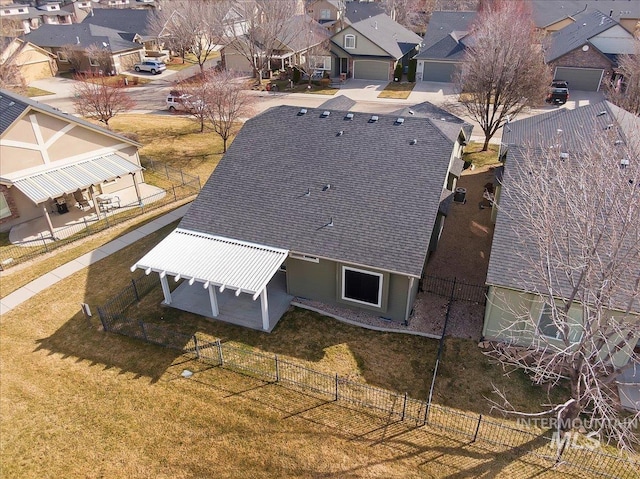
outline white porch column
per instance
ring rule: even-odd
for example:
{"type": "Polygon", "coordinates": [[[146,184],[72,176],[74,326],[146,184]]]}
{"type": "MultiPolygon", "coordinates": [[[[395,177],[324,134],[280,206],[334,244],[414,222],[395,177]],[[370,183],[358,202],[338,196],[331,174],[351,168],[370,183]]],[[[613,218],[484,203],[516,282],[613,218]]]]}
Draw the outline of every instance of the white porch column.
{"type": "Polygon", "coordinates": [[[94,185],[89,186],[89,196],[91,200],[93,203],[93,207],[97,218],[100,219],[100,214],[98,205],[96,200],[95,197],[94,185]]]}
{"type": "Polygon", "coordinates": [[[261,304],[263,330],[268,331],[269,327],[269,315],[268,306],[267,289],[266,286],[260,294],[261,304]]]}
{"type": "Polygon", "coordinates": [[[211,306],[212,312],[212,316],[216,318],[219,314],[219,309],[217,301],[217,298],[214,285],[209,285],[208,289],[211,306]]]}
{"type": "Polygon", "coordinates": [[[172,300],[171,298],[171,294],[167,278],[166,276],[161,275],[160,278],[162,288],[165,301],[166,305],[171,304],[172,300]]]}
{"type": "Polygon", "coordinates": [[[46,203],[43,203],[43,209],[44,215],[46,219],[47,224],[52,237],[53,238],[55,239],[54,229],[47,209],[46,203]]]}

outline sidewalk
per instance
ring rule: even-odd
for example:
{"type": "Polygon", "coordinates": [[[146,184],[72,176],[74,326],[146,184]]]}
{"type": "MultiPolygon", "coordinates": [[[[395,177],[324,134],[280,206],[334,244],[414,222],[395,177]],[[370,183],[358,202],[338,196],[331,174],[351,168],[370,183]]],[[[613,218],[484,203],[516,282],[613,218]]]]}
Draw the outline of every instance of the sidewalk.
{"type": "Polygon", "coordinates": [[[0,300],[0,315],[3,315],[34,296],[41,291],[51,286],[73,274],[130,245],[144,237],[181,218],[186,212],[189,206],[188,204],[180,207],[120,237],[109,242],[97,249],[81,256],[51,271],[13,292],[0,300]]]}

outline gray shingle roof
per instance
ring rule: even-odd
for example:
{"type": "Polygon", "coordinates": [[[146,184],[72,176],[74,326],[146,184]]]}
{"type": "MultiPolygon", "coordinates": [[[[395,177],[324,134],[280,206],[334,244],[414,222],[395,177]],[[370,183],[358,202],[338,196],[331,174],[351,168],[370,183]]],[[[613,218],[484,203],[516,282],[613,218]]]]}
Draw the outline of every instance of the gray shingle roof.
{"type": "Polygon", "coordinates": [[[135,50],[145,48],[140,44],[129,41],[124,38],[125,34],[112,29],[95,25],[80,23],[82,24],[60,25],[45,24],[28,34],[24,35],[25,40],[41,47],[61,47],[67,45],[78,45],[79,48],[86,48],[92,45],[96,45],[101,46],[106,43],[111,52],[114,53],[131,50],[135,50]]]}
{"type": "Polygon", "coordinates": [[[422,38],[413,32],[407,29],[393,20],[387,14],[380,14],[373,17],[362,20],[351,25],[352,28],[360,33],[384,50],[394,59],[398,60],[422,42],[422,38]]]}
{"type": "Polygon", "coordinates": [[[584,11],[586,6],[588,11],[597,9],[607,14],[612,13],[612,19],[617,20],[628,18],[640,18],[640,2],[635,1],[605,0],[558,0],[551,3],[547,0],[530,0],[534,21],[537,27],[543,28],[567,18],[576,16],[584,11]]]}
{"type": "Polygon", "coordinates": [[[545,52],[545,61],[549,63],[586,44],[589,39],[617,25],[616,21],[596,9],[576,16],[574,23],[554,33],[549,40],[547,48],[545,52]]]}
{"type": "Polygon", "coordinates": [[[457,125],[457,132],[447,126],[447,133],[453,132],[456,139],[461,125],[466,139],[470,138],[472,133],[473,125],[467,123],[461,118],[427,101],[424,102],[408,107],[403,108],[392,113],[399,116],[403,116],[414,115],[421,118],[428,118],[436,120],[435,125],[441,125],[441,121],[452,123],[457,125]]]}
{"type": "Polygon", "coordinates": [[[108,28],[121,32],[125,32],[142,35],[143,37],[150,36],[154,33],[149,28],[149,20],[154,13],[148,9],[104,9],[93,9],[92,15],[88,15],[82,22],[84,24],[90,24],[108,28]]]}
{"type": "Polygon", "coordinates": [[[348,97],[344,95],[340,94],[331,98],[320,105],[318,109],[328,110],[332,110],[349,111],[357,102],[348,97]]]}
{"type": "Polygon", "coordinates": [[[64,113],[43,103],[35,101],[4,89],[0,89],[0,136],[4,134],[14,121],[18,119],[27,109],[32,108],[78,124],[91,129],[119,139],[127,143],[137,146],[142,145],[114,132],[91,123],[81,118],[64,113]]]}
{"type": "Polygon", "coordinates": [[[354,23],[361,21],[368,18],[376,16],[380,14],[386,13],[383,4],[376,2],[360,2],[355,1],[351,2],[346,2],[345,7],[345,16],[349,22],[354,23]]]}
{"type": "Polygon", "coordinates": [[[301,253],[416,276],[421,274],[439,206],[453,145],[428,119],[408,118],[400,125],[395,124],[396,116],[380,115],[378,121],[370,122],[371,114],[355,113],[352,120],[347,120],[345,111],[331,111],[329,117],[321,118],[322,109],[309,109],[301,116],[297,107],[282,106],[271,109],[247,121],[180,224],[181,228],[282,248],[301,253]],[[419,139],[416,145],[409,145],[413,138],[419,139]],[[327,191],[322,191],[326,184],[332,185],[327,191]],[[334,226],[325,226],[332,218],[334,226]]]}
{"type": "Polygon", "coordinates": [[[414,58],[419,59],[431,59],[456,61],[461,60],[465,50],[463,33],[470,30],[472,24],[476,17],[476,12],[445,12],[439,11],[432,14],[420,51],[414,58]]]}
{"type": "MultiPolygon", "coordinates": [[[[549,151],[551,145],[563,152],[581,151],[585,146],[585,139],[593,134],[593,128],[604,128],[611,124],[615,125],[621,138],[625,141],[637,142],[637,132],[640,127],[640,119],[608,102],[604,101],[597,104],[578,108],[574,110],[563,109],[510,123],[503,133],[503,143],[508,145],[506,167],[498,173],[503,176],[501,198],[493,240],[486,284],[526,291],[533,291],[537,289],[536,279],[526,273],[530,270],[530,261],[523,257],[535,258],[539,254],[535,243],[517,234],[526,218],[518,213],[518,196],[509,189],[510,182],[514,181],[525,150],[549,151]]],[[[556,286],[558,297],[567,296],[570,289],[569,283],[560,281],[556,286]]],[[[626,307],[621,298],[613,298],[618,301],[615,307],[626,307]]]]}

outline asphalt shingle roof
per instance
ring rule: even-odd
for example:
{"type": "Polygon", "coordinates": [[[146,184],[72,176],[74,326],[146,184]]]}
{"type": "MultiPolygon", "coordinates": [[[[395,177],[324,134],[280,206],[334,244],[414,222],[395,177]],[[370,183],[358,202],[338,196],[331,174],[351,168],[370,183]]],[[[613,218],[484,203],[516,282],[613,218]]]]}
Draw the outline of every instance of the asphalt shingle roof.
{"type": "Polygon", "coordinates": [[[636,1],[604,0],[555,0],[551,2],[548,0],[529,0],[531,4],[534,21],[537,27],[543,28],[558,22],[567,18],[572,18],[585,11],[597,9],[607,14],[612,11],[612,19],[636,18],[640,18],[640,2],[636,1]]]}
{"type": "Polygon", "coordinates": [[[101,9],[97,9],[93,9],[92,14],[85,17],[82,23],[95,25],[112,29],[121,32],[126,32],[140,35],[144,37],[154,35],[149,26],[149,20],[153,14],[153,11],[148,9],[117,9],[105,8],[101,9]]]}
{"type": "Polygon", "coordinates": [[[142,146],[123,136],[89,122],[81,118],[64,113],[43,103],[38,102],[6,90],[0,88],[0,136],[4,134],[7,129],[29,108],[33,108],[55,116],[81,125],[88,128],[101,132],[110,136],[118,138],[127,143],[138,146],[142,146]]]}
{"type": "Polygon", "coordinates": [[[362,20],[351,25],[352,28],[360,33],[384,50],[394,59],[399,59],[421,43],[422,38],[413,32],[407,29],[393,20],[387,14],[380,14],[373,17],[362,20]]]}
{"type": "Polygon", "coordinates": [[[180,228],[286,249],[300,253],[416,276],[421,274],[440,202],[442,189],[448,170],[453,144],[429,119],[408,118],[401,124],[395,124],[396,116],[378,114],[379,120],[370,122],[371,114],[355,113],[350,121],[344,111],[331,111],[328,117],[322,118],[323,109],[309,109],[302,115],[298,107],[280,106],[271,109],[247,121],[180,224],[180,228]],[[415,145],[409,144],[413,138],[418,140],[415,145]]]}
{"type": "Polygon", "coordinates": [[[108,28],[95,25],[80,23],[82,24],[60,25],[45,24],[28,34],[24,35],[25,40],[41,47],[62,47],[66,45],[78,45],[79,48],[86,48],[92,45],[103,46],[103,43],[108,45],[109,50],[113,53],[144,48],[141,44],[130,41],[124,38],[127,33],[118,31],[108,28]]]}
{"type": "Polygon", "coordinates": [[[593,37],[617,25],[617,22],[596,9],[576,16],[574,23],[556,32],[551,36],[547,50],[545,52],[545,62],[551,62],[584,45],[593,37]]]}
{"type": "Polygon", "coordinates": [[[331,98],[320,105],[318,109],[328,110],[332,110],[349,111],[352,107],[356,105],[356,101],[344,95],[340,94],[331,98]]]}
{"type": "Polygon", "coordinates": [[[383,4],[376,2],[361,2],[353,1],[351,2],[346,2],[345,7],[345,16],[349,22],[354,23],[361,21],[368,18],[376,16],[385,12],[383,4]]]}
{"type": "Polygon", "coordinates": [[[413,115],[422,118],[428,118],[436,120],[436,125],[440,125],[440,128],[448,134],[453,135],[452,139],[456,140],[461,126],[466,139],[470,139],[473,127],[474,126],[466,122],[461,118],[427,101],[418,104],[403,108],[392,113],[399,116],[403,116],[413,115]],[[456,127],[446,126],[439,122],[447,122],[456,125],[456,127]]]}
{"type": "Polygon", "coordinates": [[[470,30],[472,24],[476,17],[476,12],[447,12],[437,11],[432,14],[420,51],[414,58],[419,59],[449,60],[453,61],[462,59],[465,50],[464,41],[464,33],[470,30]]]}
{"type": "MultiPolygon", "coordinates": [[[[563,109],[510,123],[503,133],[503,143],[508,145],[506,166],[503,173],[502,190],[487,276],[487,284],[525,291],[535,291],[539,286],[534,278],[527,274],[530,269],[530,258],[535,258],[539,254],[535,242],[517,234],[526,218],[518,213],[518,196],[509,188],[510,182],[514,181],[525,151],[549,151],[550,145],[562,152],[580,151],[584,148],[586,135],[592,134],[594,128],[605,128],[609,125],[613,124],[622,140],[634,142],[637,149],[637,132],[640,127],[640,119],[608,102],[604,101],[597,104],[581,107],[574,110],[563,109]]],[[[559,279],[559,284],[555,285],[558,297],[567,296],[571,288],[566,280],[559,279]]],[[[614,299],[616,307],[625,307],[629,297],[614,299]]]]}

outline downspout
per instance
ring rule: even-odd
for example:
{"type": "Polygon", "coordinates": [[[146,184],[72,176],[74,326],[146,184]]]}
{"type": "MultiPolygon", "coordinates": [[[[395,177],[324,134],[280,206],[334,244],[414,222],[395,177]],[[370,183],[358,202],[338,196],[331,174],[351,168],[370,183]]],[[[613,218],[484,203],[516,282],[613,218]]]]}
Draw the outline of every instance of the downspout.
{"type": "Polygon", "coordinates": [[[412,292],[415,280],[413,276],[409,277],[409,284],[407,296],[407,301],[405,315],[405,326],[408,326],[410,313],[411,313],[411,306],[412,292]]]}

